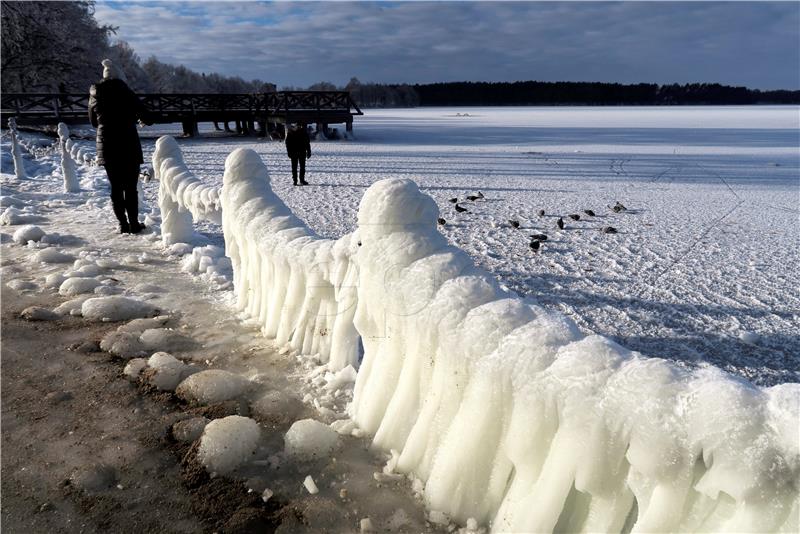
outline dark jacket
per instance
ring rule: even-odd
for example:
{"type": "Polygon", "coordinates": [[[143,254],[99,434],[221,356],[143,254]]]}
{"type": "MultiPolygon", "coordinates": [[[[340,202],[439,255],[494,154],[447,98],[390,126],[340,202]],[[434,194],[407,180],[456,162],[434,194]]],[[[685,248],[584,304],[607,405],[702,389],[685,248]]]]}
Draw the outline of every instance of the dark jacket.
{"type": "Polygon", "coordinates": [[[310,140],[307,132],[305,128],[301,127],[289,131],[286,136],[285,142],[288,156],[291,158],[305,158],[311,156],[310,140]]]}
{"type": "Polygon", "coordinates": [[[136,125],[138,120],[151,124],[150,115],[133,91],[120,79],[108,78],[90,87],[89,112],[90,121],[97,129],[97,161],[99,165],[139,165],[143,163],[143,156],[136,125]]]}

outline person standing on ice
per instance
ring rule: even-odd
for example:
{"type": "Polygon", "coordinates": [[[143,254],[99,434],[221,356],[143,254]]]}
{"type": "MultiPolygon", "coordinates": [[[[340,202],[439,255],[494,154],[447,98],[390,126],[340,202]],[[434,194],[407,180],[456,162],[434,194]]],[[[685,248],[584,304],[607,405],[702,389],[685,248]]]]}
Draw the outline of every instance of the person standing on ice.
{"type": "Polygon", "coordinates": [[[305,159],[311,157],[310,139],[307,132],[306,125],[301,123],[290,129],[286,136],[285,142],[288,156],[291,160],[292,170],[293,185],[298,186],[298,177],[297,170],[299,162],[300,171],[299,185],[309,185],[305,178],[305,159]]]}
{"type": "Polygon", "coordinates": [[[89,114],[91,124],[97,128],[96,144],[98,165],[104,166],[111,186],[111,198],[114,212],[119,222],[120,233],[140,233],[145,227],[138,221],[138,201],[137,184],[143,157],[142,150],[137,130],[137,122],[141,121],[147,124],[152,124],[149,113],[133,91],[128,86],[124,80],[124,76],[108,58],[102,61],[103,67],[103,80],[90,87],[89,114]]]}

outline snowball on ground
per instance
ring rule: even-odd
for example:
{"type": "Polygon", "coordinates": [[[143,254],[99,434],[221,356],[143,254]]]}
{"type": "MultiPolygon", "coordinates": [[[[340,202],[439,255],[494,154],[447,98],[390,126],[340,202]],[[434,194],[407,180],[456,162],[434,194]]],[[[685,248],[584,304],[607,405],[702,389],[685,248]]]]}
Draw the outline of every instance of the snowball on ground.
{"type": "Polygon", "coordinates": [[[24,319],[31,321],[49,321],[58,319],[60,316],[54,312],[48,309],[37,306],[32,306],[23,310],[20,315],[24,319]]]}
{"type": "Polygon", "coordinates": [[[204,429],[197,455],[199,460],[210,473],[228,474],[249,460],[256,450],[260,437],[260,429],[257,423],[250,418],[235,415],[211,421],[204,429]]]}
{"type": "Polygon", "coordinates": [[[123,371],[123,375],[128,379],[133,381],[137,380],[142,371],[147,367],[147,359],[143,358],[134,358],[127,363],[123,371]]]}
{"type": "Polygon", "coordinates": [[[16,230],[13,236],[13,242],[24,245],[31,241],[38,241],[45,236],[45,232],[37,226],[33,225],[25,225],[16,230]]]}
{"type": "Polygon", "coordinates": [[[68,263],[74,261],[75,257],[69,254],[64,253],[55,248],[46,248],[36,253],[33,258],[35,262],[51,264],[56,263],[68,263]]]}
{"type": "Polygon", "coordinates": [[[123,332],[140,333],[146,330],[163,327],[169,320],[170,316],[166,315],[162,315],[151,318],[143,318],[135,319],[121,326],[116,330],[119,332],[123,332]]]}
{"type": "Polygon", "coordinates": [[[312,419],[304,419],[294,423],[284,437],[285,451],[287,455],[297,458],[307,460],[328,457],[338,446],[338,433],[325,424],[312,419]]]}
{"type": "Polygon", "coordinates": [[[64,281],[59,288],[59,294],[67,296],[73,296],[86,293],[93,292],[95,288],[100,285],[100,281],[94,278],[82,277],[72,277],[64,281]]]}
{"type": "Polygon", "coordinates": [[[173,391],[181,381],[189,370],[188,366],[171,355],[165,352],[157,352],[148,359],[148,365],[150,372],[148,379],[157,389],[167,391],[173,391]]]}
{"type": "Polygon", "coordinates": [[[102,297],[91,298],[85,301],[80,309],[85,319],[96,321],[120,321],[150,316],[154,315],[158,310],[152,305],[139,300],[120,296],[108,296],[102,297]]]}
{"type": "Polygon", "coordinates": [[[6,285],[10,288],[19,291],[29,291],[38,289],[38,286],[34,283],[29,281],[17,279],[9,281],[6,285]]]}
{"type": "Polygon", "coordinates": [[[45,287],[52,289],[58,288],[67,278],[63,274],[59,273],[55,273],[48,275],[45,279],[45,287]]]}
{"type": "Polygon", "coordinates": [[[56,307],[53,311],[60,315],[80,315],[83,303],[92,297],[88,295],[83,295],[67,301],[56,307]]]}
{"type": "Polygon", "coordinates": [[[122,358],[134,358],[139,356],[143,356],[149,353],[144,345],[139,339],[138,333],[111,331],[101,340],[100,349],[122,358]]]}
{"type": "Polygon", "coordinates": [[[190,348],[195,345],[192,339],[172,329],[166,328],[151,328],[141,332],[140,341],[149,349],[169,352],[172,351],[182,351],[190,348]]]}
{"type": "Polygon", "coordinates": [[[201,371],[190,376],[180,383],[176,390],[176,394],[186,401],[210,404],[221,402],[238,397],[244,393],[251,384],[245,377],[228,371],[214,369],[201,371]]]}

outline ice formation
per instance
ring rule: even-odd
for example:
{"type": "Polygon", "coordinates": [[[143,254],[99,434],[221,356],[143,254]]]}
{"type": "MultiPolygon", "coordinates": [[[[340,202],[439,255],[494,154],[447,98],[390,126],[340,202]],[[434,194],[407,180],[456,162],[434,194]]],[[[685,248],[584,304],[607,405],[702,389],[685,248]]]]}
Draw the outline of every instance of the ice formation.
{"type": "Polygon", "coordinates": [[[22,149],[20,145],[18,137],[16,120],[13,118],[8,118],[8,124],[11,143],[11,151],[14,164],[15,175],[18,181],[19,180],[28,178],[25,169],[22,154],[22,149]]]}
{"type": "Polygon", "coordinates": [[[67,125],[63,123],[59,123],[57,129],[59,140],[59,145],[61,153],[61,167],[64,183],[64,192],[68,193],[80,191],[75,162],[66,145],[70,135],[67,125]]]}
{"type": "Polygon", "coordinates": [[[119,296],[101,297],[91,298],[82,303],[81,312],[84,317],[89,320],[99,321],[103,320],[110,321],[122,321],[137,318],[148,317],[154,315],[157,310],[150,304],[136,299],[119,296]]]}
{"type": "Polygon", "coordinates": [[[582,336],[572,322],[504,291],[462,251],[449,245],[437,229],[438,208],[411,180],[395,179],[374,182],[360,202],[357,231],[336,241],[317,238],[271,191],[267,170],[255,152],[239,148],[228,156],[221,195],[223,228],[239,308],[262,325],[263,333],[279,344],[319,358],[332,372],[358,365],[359,342],[364,346],[349,414],[360,430],[372,436],[375,448],[399,451],[394,469],[424,481],[424,497],[430,509],[463,524],[472,518],[496,531],[733,531],[797,531],[800,527],[800,452],[799,448],[800,386],[793,384],[764,389],[736,379],[714,367],[688,371],[660,359],[645,358],[597,335],[582,336]]]}
{"type": "Polygon", "coordinates": [[[211,369],[198,372],[190,376],[180,383],[176,390],[176,394],[181,398],[187,401],[196,402],[204,404],[214,404],[238,397],[252,384],[244,376],[223,370],[211,369]]]}
{"type": "Polygon", "coordinates": [[[14,242],[23,245],[27,244],[30,241],[40,241],[45,236],[45,232],[40,227],[33,225],[26,225],[17,229],[14,233],[12,238],[14,242]]]}
{"type": "Polygon", "coordinates": [[[150,371],[149,380],[155,387],[161,390],[170,391],[174,390],[185,377],[190,370],[188,366],[170,354],[165,352],[157,352],[148,359],[147,364],[150,371]]]}
{"type": "Polygon", "coordinates": [[[161,232],[164,245],[170,245],[181,242],[191,242],[193,234],[193,219],[205,219],[220,223],[219,189],[203,184],[186,166],[177,143],[172,137],[164,136],[157,140],[152,160],[155,177],[159,182],[159,204],[162,220],[161,232]]]}
{"type": "Polygon", "coordinates": [[[327,425],[312,419],[303,419],[292,424],[284,437],[285,451],[287,455],[305,460],[328,457],[338,446],[338,434],[327,425]]]}
{"type": "Polygon", "coordinates": [[[354,243],[349,235],[335,241],[318,238],[271,190],[268,171],[258,155],[253,150],[240,148],[232,152],[226,160],[221,197],[223,229],[227,256],[231,259],[238,308],[261,323],[264,335],[303,354],[315,355],[335,371],[358,362],[358,337],[352,319],[355,308],[355,286],[357,274],[349,259],[354,243]]]}
{"type": "Polygon", "coordinates": [[[214,420],[206,425],[201,438],[197,457],[209,472],[220,474],[228,474],[250,459],[256,450],[260,437],[260,428],[254,420],[246,417],[234,415],[214,420]]]}
{"type": "Polygon", "coordinates": [[[50,264],[59,263],[72,263],[75,259],[75,257],[69,254],[60,251],[54,248],[46,248],[36,253],[33,258],[33,261],[37,262],[50,264]]]}

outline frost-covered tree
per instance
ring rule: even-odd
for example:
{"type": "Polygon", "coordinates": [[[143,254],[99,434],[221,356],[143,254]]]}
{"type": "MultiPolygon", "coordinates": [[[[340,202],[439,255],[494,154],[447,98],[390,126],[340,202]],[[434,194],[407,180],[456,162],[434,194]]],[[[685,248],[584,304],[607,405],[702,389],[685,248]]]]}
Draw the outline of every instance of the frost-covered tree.
{"type": "Polygon", "coordinates": [[[151,92],[151,85],[149,77],[141,65],[140,59],[132,47],[126,41],[116,41],[110,48],[109,53],[109,57],[114,63],[124,74],[130,87],[136,92],[151,92]]]}
{"type": "Polygon", "coordinates": [[[61,87],[71,91],[85,91],[102,73],[100,62],[106,55],[109,47],[108,38],[116,29],[111,26],[98,24],[94,17],[94,1],[50,2],[2,1],[1,47],[0,68],[3,92],[41,92],[56,91],[61,87]]]}

